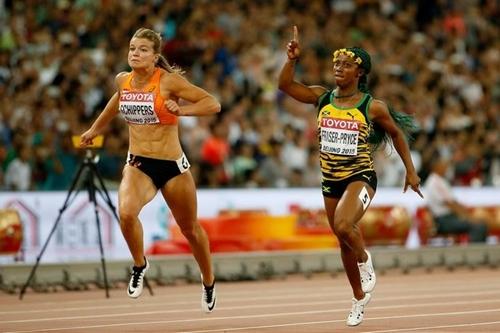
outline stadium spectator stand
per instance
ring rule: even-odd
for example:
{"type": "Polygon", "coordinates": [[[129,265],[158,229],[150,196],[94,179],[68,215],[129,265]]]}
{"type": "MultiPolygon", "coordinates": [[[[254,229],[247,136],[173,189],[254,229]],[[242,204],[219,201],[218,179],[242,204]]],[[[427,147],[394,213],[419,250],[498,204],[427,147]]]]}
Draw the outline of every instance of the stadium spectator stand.
{"type": "MultiPolygon", "coordinates": [[[[169,60],[185,69],[190,80],[217,96],[224,108],[218,117],[181,119],[180,129],[183,145],[193,165],[192,169],[200,187],[294,187],[319,185],[319,167],[314,162],[317,151],[315,113],[310,107],[295,102],[277,90],[277,73],[285,59],[285,46],[294,24],[300,27],[304,52],[297,67],[299,81],[333,85],[331,52],[341,46],[357,44],[368,50],[376,64],[370,83],[374,95],[389,102],[399,111],[413,114],[420,127],[412,144],[413,156],[423,181],[429,171],[429,164],[436,151],[453,159],[453,185],[500,185],[499,105],[500,97],[500,75],[499,4],[493,0],[424,1],[377,0],[189,1],[133,1],[43,0],[20,1],[0,0],[0,187],[5,190],[17,190],[8,167],[26,151],[30,152],[28,161],[21,160],[31,175],[27,190],[64,190],[68,188],[80,156],[70,147],[70,134],[82,132],[96,116],[112,93],[114,75],[128,69],[125,61],[130,34],[143,25],[163,33],[164,53],[169,60]],[[224,152],[207,148],[216,135],[224,152]],[[290,154],[303,157],[290,162],[290,154]]],[[[111,189],[117,184],[126,155],[128,133],[122,120],[116,119],[108,131],[99,166],[111,189]]],[[[375,154],[380,186],[401,186],[403,179],[401,162],[388,156],[389,149],[375,154]]]]}

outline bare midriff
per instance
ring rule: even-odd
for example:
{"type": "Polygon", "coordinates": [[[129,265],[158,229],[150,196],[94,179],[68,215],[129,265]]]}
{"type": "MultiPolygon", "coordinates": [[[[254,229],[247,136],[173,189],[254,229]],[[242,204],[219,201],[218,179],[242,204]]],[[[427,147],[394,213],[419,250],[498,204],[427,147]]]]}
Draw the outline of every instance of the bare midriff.
{"type": "Polygon", "coordinates": [[[178,125],[173,125],[155,124],[143,125],[129,124],[129,150],[131,154],[158,159],[175,160],[179,158],[182,154],[182,151],[178,135],[178,125]]]}

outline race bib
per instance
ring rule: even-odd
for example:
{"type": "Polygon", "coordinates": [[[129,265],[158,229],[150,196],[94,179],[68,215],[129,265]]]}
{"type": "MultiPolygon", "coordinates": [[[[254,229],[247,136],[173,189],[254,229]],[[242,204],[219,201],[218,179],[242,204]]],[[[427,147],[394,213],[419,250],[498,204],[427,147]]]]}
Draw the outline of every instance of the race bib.
{"type": "Polygon", "coordinates": [[[137,92],[123,91],[120,96],[119,106],[119,110],[121,114],[127,122],[135,124],[152,124],[159,123],[160,121],[157,115],[154,111],[154,94],[150,92],[149,93],[137,92]]]}
{"type": "Polygon", "coordinates": [[[326,118],[321,118],[320,130],[321,138],[321,145],[320,150],[325,153],[331,153],[341,155],[356,156],[357,152],[359,132],[359,122],[350,120],[331,118],[324,117],[326,118]]]}
{"type": "Polygon", "coordinates": [[[184,153],[183,154],[181,157],[182,158],[177,159],[176,162],[180,172],[183,173],[189,169],[190,165],[190,164],[187,158],[184,153]]]}

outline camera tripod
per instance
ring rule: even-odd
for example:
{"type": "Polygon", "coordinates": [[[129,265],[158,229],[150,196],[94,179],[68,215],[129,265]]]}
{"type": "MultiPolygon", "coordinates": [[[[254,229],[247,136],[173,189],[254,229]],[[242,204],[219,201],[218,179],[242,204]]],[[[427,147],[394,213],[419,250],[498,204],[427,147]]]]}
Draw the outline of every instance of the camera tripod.
{"type": "MultiPolygon", "coordinates": [[[[42,248],[31,271],[27,280],[21,290],[20,295],[21,300],[25,292],[35,274],[36,269],[39,265],[42,256],[61,219],[63,213],[69,206],[79,192],[82,185],[86,188],[89,196],[89,201],[93,204],[97,229],[98,239],[106,296],[109,299],[109,288],[101,232],[101,227],[98,210],[98,206],[96,196],[97,191],[112,212],[118,224],[120,223],[118,215],[96,165],[98,161],[98,156],[93,154],[91,150],[87,149],[85,153],[85,157],[78,170],[74,178],[62,207],[42,248]],[[84,176],[83,182],[78,181],[84,176]],[[94,183],[96,178],[99,184],[94,183]]],[[[144,278],[145,285],[148,289],[151,295],[153,295],[153,291],[146,278],[144,278]]]]}

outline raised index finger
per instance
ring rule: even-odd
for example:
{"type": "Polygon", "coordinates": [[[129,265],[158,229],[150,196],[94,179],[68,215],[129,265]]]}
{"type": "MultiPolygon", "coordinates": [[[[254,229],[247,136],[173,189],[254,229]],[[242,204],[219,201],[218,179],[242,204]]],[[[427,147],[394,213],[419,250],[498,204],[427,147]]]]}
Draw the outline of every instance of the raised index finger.
{"type": "Polygon", "coordinates": [[[293,40],[297,42],[297,44],[299,40],[298,39],[298,29],[296,25],[294,25],[293,30],[293,40]]]}
{"type": "Polygon", "coordinates": [[[423,199],[424,197],[419,188],[417,186],[417,188],[413,190],[423,199]]]}

